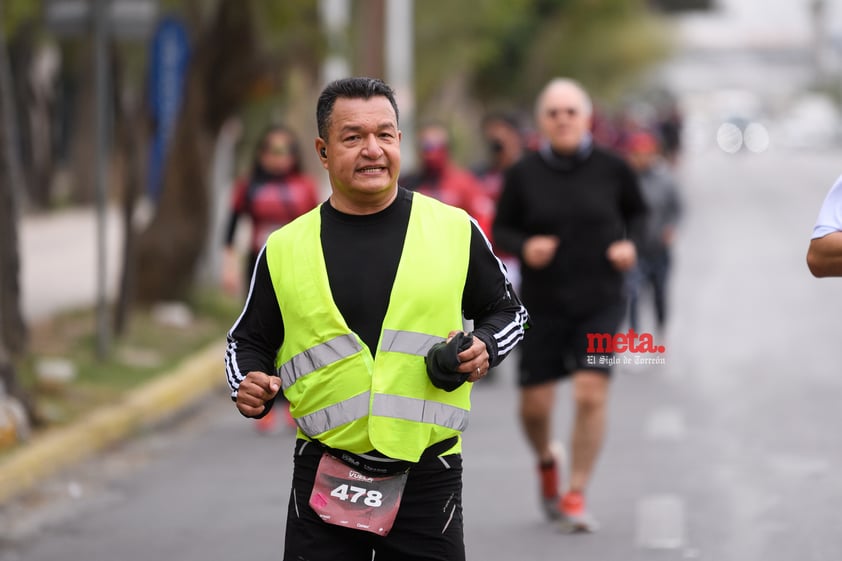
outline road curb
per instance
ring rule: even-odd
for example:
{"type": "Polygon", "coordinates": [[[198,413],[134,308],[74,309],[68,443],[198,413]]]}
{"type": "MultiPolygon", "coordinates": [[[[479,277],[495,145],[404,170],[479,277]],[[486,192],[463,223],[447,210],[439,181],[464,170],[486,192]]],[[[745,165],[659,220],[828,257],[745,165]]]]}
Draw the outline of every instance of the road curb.
{"type": "Polygon", "coordinates": [[[193,404],[224,383],[222,362],[226,343],[217,341],[189,357],[171,372],[162,374],[154,380],[129,393],[121,402],[96,410],[69,426],[49,431],[33,440],[0,462],[0,503],[26,491],[48,476],[83,459],[145,426],[153,424],[193,404]]]}

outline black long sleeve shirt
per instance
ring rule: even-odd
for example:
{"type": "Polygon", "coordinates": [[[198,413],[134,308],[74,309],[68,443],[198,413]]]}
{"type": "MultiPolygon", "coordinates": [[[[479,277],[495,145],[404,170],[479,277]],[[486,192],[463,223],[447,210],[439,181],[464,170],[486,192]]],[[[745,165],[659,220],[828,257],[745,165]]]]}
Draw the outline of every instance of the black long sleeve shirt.
{"type": "Polygon", "coordinates": [[[534,269],[522,263],[522,282],[520,294],[532,315],[561,313],[575,317],[586,315],[622,300],[623,275],[607,260],[606,251],[610,244],[624,238],[639,240],[645,225],[646,208],[635,173],[621,158],[606,150],[594,147],[588,155],[566,158],[545,150],[528,154],[506,172],[493,229],[494,242],[500,249],[522,257],[522,249],[527,239],[535,235],[555,235],[561,240],[556,254],[548,266],[542,269],[534,269]]]}
{"type": "MultiPolygon", "coordinates": [[[[321,241],[333,299],[348,325],[374,353],[376,349],[401,255],[408,224],[413,194],[400,187],[396,200],[384,210],[370,215],[348,215],[335,210],[328,201],[321,206],[321,241]]],[[[528,315],[506,278],[503,266],[491,250],[489,242],[476,223],[472,223],[470,258],[462,302],[464,317],[474,320],[473,334],[487,345],[491,366],[498,365],[522,338],[528,315]]],[[[269,271],[264,250],[259,256],[243,312],[228,334],[226,370],[233,397],[246,374],[251,371],[274,373],[274,360],[284,338],[284,325],[269,271]]]]}

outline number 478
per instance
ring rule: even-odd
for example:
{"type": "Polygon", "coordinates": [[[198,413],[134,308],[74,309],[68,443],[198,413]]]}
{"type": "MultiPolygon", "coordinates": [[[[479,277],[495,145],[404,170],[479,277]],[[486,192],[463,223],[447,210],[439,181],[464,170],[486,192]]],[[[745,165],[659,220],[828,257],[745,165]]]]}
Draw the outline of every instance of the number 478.
{"type": "Polygon", "coordinates": [[[360,498],[365,495],[363,501],[365,505],[372,507],[378,507],[382,505],[382,492],[375,490],[370,490],[365,488],[354,486],[350,486],[347,484],[342,484],[332,490],[330,495],[344,501],[349,501],[356,504],[360,498]]]}

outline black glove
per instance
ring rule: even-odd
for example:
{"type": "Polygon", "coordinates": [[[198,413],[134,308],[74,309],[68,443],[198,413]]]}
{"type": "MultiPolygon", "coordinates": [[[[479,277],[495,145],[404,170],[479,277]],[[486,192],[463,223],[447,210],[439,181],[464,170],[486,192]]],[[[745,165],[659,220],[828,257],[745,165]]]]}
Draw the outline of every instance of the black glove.
{"type": "Polygon", "coordinates": [[[456,372],[460,363],[457,355],[461,352],[470,348],[473,342],[473,336],[460,332],[451,339],[449,343],[443,342],[438,343],[431,347],[425,358],[426,370],[433,385],[438,388],[450,392],[461,386],[469,378],[470,373],[456,372]]]}

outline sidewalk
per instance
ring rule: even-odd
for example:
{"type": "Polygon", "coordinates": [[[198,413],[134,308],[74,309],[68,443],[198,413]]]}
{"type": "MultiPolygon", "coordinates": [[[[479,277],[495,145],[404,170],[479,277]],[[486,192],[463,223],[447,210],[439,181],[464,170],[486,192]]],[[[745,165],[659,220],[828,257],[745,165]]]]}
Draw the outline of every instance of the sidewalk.
{"type": "Polygon", "coordinates": [[[49,430],[24,444],[0,462],[0,503],[29,490],[43,479],[138,431],[164,421],[168,418],[197,404],[213,390],[223,391],[224,379],[223,371],[224,341],[218,341],[189,357],[170,373],[165,373],[130,393],[120,402],[98,410],[93,410],[86,416],[66,427],[49,430]]]}
{"type": "MultiPolygon", "coordinates": [[[[0,461],[0,503],[29,490],[45,478],[138,431],[161,422],[199,403],[204,396],[224,385],[223,367],[224,341],[219,340],[187,358],[176,368],[128,394],[121,402],[92,412],[69,426],[49,430],[25,443],[0,461]]],[[[95,305],[97,284],[97,231],[96,216],[93,209],[73,209],[43,215],[23,217],[20,230],[22,306],[27,323],[43,321],[59,312],[95,305]]],[[[122,229],[116,210],[110,209],[106,217],[107,299],[113,297],[121,264],[122,229]]]]}
{"type": "MultiPolygon", "coordinates": [[[[20,240],[22,303],[22,310],[27,323],[42,320],[58,312],[95,304],[97,293],[97,226],[95,210],[91,207],[52,212],[48,214],[24,216],[20,223],[20,240]]],[[[106,247],[107,297],[113,297],[121,264],[123,240],[121,220],[116,209],[110,208],[106,214],[106,247]]]]}

